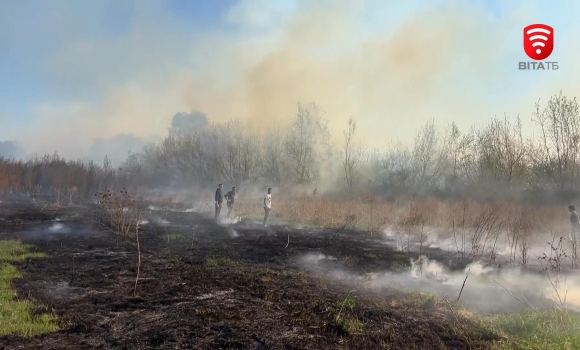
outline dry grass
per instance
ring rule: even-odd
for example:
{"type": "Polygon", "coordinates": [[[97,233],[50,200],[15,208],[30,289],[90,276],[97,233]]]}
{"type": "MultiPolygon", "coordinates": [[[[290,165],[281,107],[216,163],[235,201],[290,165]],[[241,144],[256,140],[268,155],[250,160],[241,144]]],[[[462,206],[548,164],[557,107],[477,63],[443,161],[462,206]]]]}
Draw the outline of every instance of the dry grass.
{"type": "MultiPolygon", "coordinates": [[[[494,265],[499,253],[509,250],[509,264],[525,265],[536,257],[531,251],[532,247],[545,246],[546,239],[564,237],[567,253],[575,251],[570,240],[570,228],[567,206],[529,205],[509,201],[485,203],[467,199],[452,200],[432,199],[402,199],[392,200],[376,195],[369,195],[347,200],[342,200],[328,196],[288,195],[274,193],[271,218],[280,222],[290,222],[340,230],[346,228],[365,231],[371,234],[387,234],[396,239],[400,250],[404,252],[422,253],[435,242],[439,242],[439,247],[457,255],[464,260],[483,259],[494,265]]],[[[249,197],[240,191],[234,210],[234,215],[243,218],[261,219],[264,215],[262,197],[249,197]]],[[[187,203],[197,203],[197,209],[213,214],[212,205],[200,206],[208,198],[189,198],[185,200],[176,196],[170,198],[166,196],[163,202],[167,206],[183,206],[187,203]]],[[[576,261],[580,261],[576,254],[572,254],[576,261]]]]}
{"type": "MultiPolygon", "coordinates": [[[[349,228],[366,231],[372,234],[390,233],[398,242],[399,249],[408,253],[412,250],[421,253],[431,244],[435,238],[447,241],[445,249],[457,254],[465,260],[483,259],[495,264],[497,254],[507,246],[510,251],[510,264],[527,265],[530,260],[536,258],[530,254],[532,246],[539,244],[544,246],[545,240],[551,237],[563,237],[566,242],[566,248],[570,253],[573,248],[568,241],[570,230],[567,207],[545,206],[536,206],[510,202],[481,203],[470,200],[447,200],[431,199],[397,200],[391,201],[378,196],[369,196],[348,200],[339,200],[322,196],[315,198],[308,196],[283,197],[274,197],[271,217],[278,220],[330,228],[349,228]]],[[[236,199],[235,215],[243,217],[258,218],[263,216],[262,202],[260,198],[242,198],[236,199]]]]}
{"type": "MultiPolygon", "coordinates": [[[[485,204],[469,200],[449,200],[427,199],[390,201],[380,197],[371,198],[367,197],[341,201],[325,197],[314,198],[306,196],[302,197],[274,197],[272,216],[296,222],[320,225],[324,227],[339,227],[352,216],[356,218],[350,225],[354,228],[365,230],[378,230],[390,227],[402,228],[424,226],[445,229],[452,229],[454,225],[458,230],[462,226],[469,228],[478,228],[478,234],[487,227],[493,228],[502,223],[502,228],[509,226],[516,236],[531,231],[542,231],[564,233],[569,231],[568,213],[566,207],[522,205],[518,203],[508,202],[485,204]]],[[[261,198],[236,198],[236,214],[245,217],[259,217],[263,215],[261,198]]]]}

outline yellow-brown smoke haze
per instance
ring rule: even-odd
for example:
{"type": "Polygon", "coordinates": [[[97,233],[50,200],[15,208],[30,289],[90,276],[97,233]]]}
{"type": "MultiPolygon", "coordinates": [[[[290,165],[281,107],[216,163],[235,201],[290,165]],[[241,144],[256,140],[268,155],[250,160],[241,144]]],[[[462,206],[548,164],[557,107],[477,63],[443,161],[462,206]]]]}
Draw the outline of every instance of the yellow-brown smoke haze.
{"type": "MultiPolygon", "coordinates": [[[[536,98],[547,98],[562,88],[569,95],[580,92],[572,80],[560,78],[563,73],[542,72],[542,81],[510,92],[510,96],[494,97],[493,92],[505,84],[505,69],[517,71],[517,60],[525,60],[521,46],[521,29],[538,18],[538,10],[533,4],[521,1],[499,19],[492,16],[480,6],[451,1],[396,16],[389,14],[399,2],[347,1],[299,1],[289,15],[263,10],[265,2],[247,0],[232,9],[225,20],[238,26],[238,32],[212,31],[199,35],[179,33],[169,14],[150,4],[130,34],[112,44],[104,42],[76,44],[52,64],[62,67],[85,56],[87,50],[93,54],[116,55],[138,40],[142,54],[155,54],[157,66],[141,60],[133,76],[121,81],[103,82],[103,97],[95,102],[78,101],[66,106],[47,106],[37,109],[43,118],[23,140],[30,151],[53,148],[66,155],[87,148],[94,137],[109,137],[122,132],[144,137],[165,134],[174,114],[181,111],[200,110],[218,122],[238,117],[253,126],[264,127],[286,123],[293,118],[298,102],[315,102],[321,106],[329,120],[334,142],[340,142],[347,119],[353,115],[359,122],[359,134],[370,147],[383,147],[393,140],[410,141],[420,126],[433,118],[441,124],[454,121],[465,130],[474,123],[482,123],[505,112],[511,115],[520,114],[526,123],[536,98]],[[154,45],[177,40],[188,56],[175,61],[170,51],[165,58],[154,45]],[[364,21],[373,11],[379,19],[383,13],[386,21],[370,24],[364,21]]],[[[573,69],[573,56],[560,55],[561,67],[577,77],[579,72],[573,69]]],[[[572,33],[562,33],[561,37],[572,37],[572,33]]],[[[109,65],[118,62],[109,56],[109,65]]],[[[519,72],[532,75],[538,72],[519,72]]]]}
{"type": "MultiPolygon", "coordinates": [[[[441,9],[417,13],[407,19],[394,31],[381,32],[365,37],[356,32],[357,23],[345,13],[351,10],[346,6],[331,6],[324,11],[307,9],[299,10],[283,28],[277,47],[243,69],[241,84],[234,90],[217,97],[218,101],[201,102],[202,109],[211,115],[238,116],[261,125],[289,121],[295,114],[297,101],[307,102],[313,101],[320,105],[331,122],[331,130],[334,136],[341,136],[345,121],[352,115],[368,127],[359,129],[363,136],[376,146],[385,146],[386,136],[398,137],[415,131],[419,125],[431,118],[438,118],[446,108],[440,100],[452,104],[444,116],[449,120],[453,113],[463,120],[476,96],[470,97],[466,91],[454,91],[450,76],[455,73],[457,63],[466,60],[479,67],[476,73],[483,78],[493,69],[493,54],[485,54],[466,38],[477,34],[479,21],[474,21],[476,13],[466,16],[450,5],[441,9]]],[[[199,106],[197,101],[191,107],[199,106]]]]}

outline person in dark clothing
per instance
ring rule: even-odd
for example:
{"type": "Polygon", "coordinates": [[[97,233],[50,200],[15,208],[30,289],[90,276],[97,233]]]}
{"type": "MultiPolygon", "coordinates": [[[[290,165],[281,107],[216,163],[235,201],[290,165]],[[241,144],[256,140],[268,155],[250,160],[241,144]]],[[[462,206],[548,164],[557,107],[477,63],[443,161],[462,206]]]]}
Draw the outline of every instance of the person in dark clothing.
{"type": "Polygon", "coordinates": [[[233,187],[231,191],[227,192],[224,197],[226,199],[227,203],[228,212],[226,217],[229,219],[233,210],[234,203],[236,191],[236,187],[233,187]]]}
{"type": "Polygon", "coordinates": [[[219,218],[222,206],[223,199],[222,192],[223,185],[219,184],[217,189],[215,193],[215,214],[214,219],[217,221],[219,218]]]}
{"type": "Polygon", "coordinates": [[[570,213],[571,233],[571,238],[574,242],[575,241],[579,238],[580,230],[580,225],[579,216],[577,212],[576,213],[575,208],[572,204],[568,208],[570,213]]]}

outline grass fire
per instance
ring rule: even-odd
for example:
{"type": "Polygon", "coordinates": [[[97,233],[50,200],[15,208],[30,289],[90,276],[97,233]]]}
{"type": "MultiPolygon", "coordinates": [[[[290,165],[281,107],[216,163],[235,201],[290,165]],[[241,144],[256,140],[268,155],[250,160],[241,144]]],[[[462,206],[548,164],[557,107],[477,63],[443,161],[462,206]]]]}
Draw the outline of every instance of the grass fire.
{"type": "MultiPolygon", "coordinates": [[[[292,157],[293,128],[281,147],[250,151],[236,134],[222,134],[232,158],[214,158],[204,138],[234,128],[218,125],[180,135],[171,135],[117,167],[65,160],[57,156],[26,161],[2,159],[0,165],[2,184],[0,259],[2,263],[3,307],[0,329],[2,343],[19,348],[107,347],[162,348],[335,348],[340,346],[370,348],[574,348],[579,342],[580,280],[576,234],[579,222],[574,210],[565,206],[576,182],[575,164],[562,173],[554,172],[539,196],[533,176],[550,165],[536,166],[536,155],[544,151],[520,142],[508,120],[497,120],[455,144],[465,148],[449,152],[449,142],[423,147],[421,143],[441,137],[431,125],[421,131],[413,152],[371,154],[359,147],[352,151],[355,123],[352,119],[347,126],[343,148],[337,151],[335,178],[314,176],[322,165],[311,156],[292,157]],[[232,188],[210,188],[212,179],[221,179],[232,188]],[[488,140],[501,134],[504,146],[488,140]],[[495,171],[494,186],[500,193],[488,187],[495,171]],[[256,157],[251,163],[240,163],[245,157],[256,157]],[[320,179],[335,185],[323,188],[320,179]],[[497,169],[509,165],[508,173],[497,169]]],[[[325,145],[313,143],[299,149],[317,150],[325,145]]],[[[301,123],[308,110],[300,109],[295,123],[301,123]]],[[[575,103],[558,96],[549,103],[575,103]]],[[[320,131],[321,119],[307,127],[320,131]]]]}
{"type": "Polygon", "coordinates": [[[368,1],[221,1],[73,2],[58,1],[38,3],[0,1],[0,83],[3,99],[0,115],[0,349],[580,349],[580,113],[573,62],[578,62],[578,50],[572,44],[578,6],[530,4],[517,0],[508,6],[495,1],[410,4],[368,1]],[[553,24],[558,37],[549,61],[558,63],[558,69],[525,76],[516,64],[524,60],[520,24],[556,15],[563,20],[553,24]]]}

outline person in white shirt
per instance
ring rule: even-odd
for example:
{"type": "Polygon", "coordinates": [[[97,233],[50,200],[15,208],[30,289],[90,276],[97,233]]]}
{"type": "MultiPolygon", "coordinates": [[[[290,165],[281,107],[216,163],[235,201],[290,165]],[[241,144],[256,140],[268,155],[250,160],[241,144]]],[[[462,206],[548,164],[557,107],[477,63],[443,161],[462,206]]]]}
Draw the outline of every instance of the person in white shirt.
{"type": "Polygon", "coordinates": [[[568,208],[570,213],[570,217],[571,229],[570,237],[573,242],[576,243],[579,238],[580,230],[580,225],[579,216],[577,212],[575,211],[575,207],[571,204],[568,208]]]}
{"type": "Polygon", "coordinates": [[[265,214],[263,222],[263,225],[266,226],[270,211],[271,211],[272,205],[271,192],[272,188],[268,188],[267,193],[264,197],[264,208],[265,214]]]}

